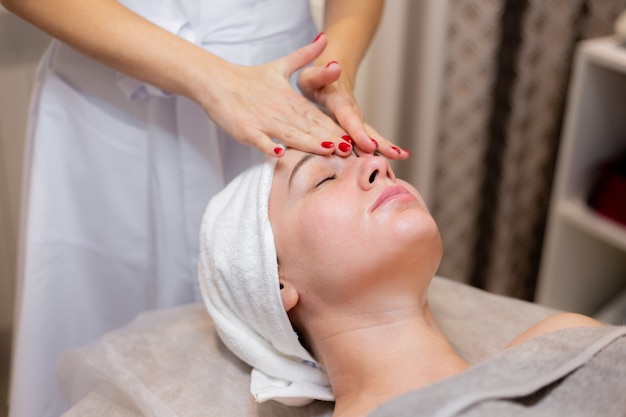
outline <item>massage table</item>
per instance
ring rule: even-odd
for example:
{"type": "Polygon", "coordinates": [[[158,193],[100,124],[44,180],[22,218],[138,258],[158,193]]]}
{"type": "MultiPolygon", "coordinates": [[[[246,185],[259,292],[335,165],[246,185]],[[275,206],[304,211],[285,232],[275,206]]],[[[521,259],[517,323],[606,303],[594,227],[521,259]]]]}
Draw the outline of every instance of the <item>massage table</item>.
{"type": "MultiPolygon", "coordinates": [[[[203,304],[195,304],[143,313],[127,326],[106,335],[89,345],[66,353],[60,361],[58,372],[59,385],[71,409],[63,416],[115,416],[126,417],[149,416],[170,417],[179,416],[192,417],[196,416],[227,417],[239,416],[264,417],[289,417],[331,416],[332,403],[318,401],[303,407],[289,407],[273,401],[255,403],[249,392],[250,368],[233,355],[220,341],[203,304]]],[[[458,353],[472,363],[480,363],[501,353],[506,344],[518,334],[555,311],[536,304],[493,294],[445,278],[435,277],[429,291],[429,301],[440,326],[458,353]]]]}

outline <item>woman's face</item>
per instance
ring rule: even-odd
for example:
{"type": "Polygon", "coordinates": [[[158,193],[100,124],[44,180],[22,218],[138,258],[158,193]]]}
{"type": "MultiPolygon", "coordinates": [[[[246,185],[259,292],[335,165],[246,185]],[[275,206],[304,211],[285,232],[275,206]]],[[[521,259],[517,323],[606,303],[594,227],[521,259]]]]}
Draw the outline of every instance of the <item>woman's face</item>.
{"type": "Polygon", "coordinates": [[[420,195],[410,184],[396,178],[384,157],[368,154],[346,157],[313,155],[289,149],[276,165],[269,203],[269,214],[275,238],[281,279],[288,279],[296,286],[302,302],[315,300],[332,307],[376,292],[376,287],[382,291],[396,286],[384,280],[386,276],[407,275],[409,281],[419,280],[421,274],[429,281],[439,265],[442,250],[439,232],[420,195]]]}

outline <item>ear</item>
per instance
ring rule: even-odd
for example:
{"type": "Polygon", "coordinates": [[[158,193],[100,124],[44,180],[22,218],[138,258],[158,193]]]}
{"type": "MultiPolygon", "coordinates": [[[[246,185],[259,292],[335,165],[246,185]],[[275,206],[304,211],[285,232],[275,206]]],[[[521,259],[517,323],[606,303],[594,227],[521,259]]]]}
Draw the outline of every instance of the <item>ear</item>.
{"type": "Polygon", "coordinates": [[[281,298],[285,311],[288,312],[298,303],[299,299],[299,294],[294,286],[287,280],[279,280],[281,288],[280,290],[281,298]]]}

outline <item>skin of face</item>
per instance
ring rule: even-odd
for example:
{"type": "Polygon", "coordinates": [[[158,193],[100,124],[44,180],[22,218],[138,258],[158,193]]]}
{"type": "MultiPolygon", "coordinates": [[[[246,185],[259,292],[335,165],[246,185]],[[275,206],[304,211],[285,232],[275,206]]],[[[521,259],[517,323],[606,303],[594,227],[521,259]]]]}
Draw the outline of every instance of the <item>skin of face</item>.
{"type": "Polygon", "coordinates": [[[438,229],[419,193],[409,183],[396,178],[385,158],[371,154],[353,155],[348,157],[330,156],[313,156],[290,148],[276,165],[269,203],[269,214],[274,234],[279,264],[279,278],[286,288],[285,294],[295,290],[296,296],[286,299],[282,292],[284,305],[295,325],[302,326],[303,317],[320,321],[332,321],[342,317],[354,317],[404,308],[412,308],[416,302],[424,304],[427,287],[441,260],[442,246],[438,229]]]}

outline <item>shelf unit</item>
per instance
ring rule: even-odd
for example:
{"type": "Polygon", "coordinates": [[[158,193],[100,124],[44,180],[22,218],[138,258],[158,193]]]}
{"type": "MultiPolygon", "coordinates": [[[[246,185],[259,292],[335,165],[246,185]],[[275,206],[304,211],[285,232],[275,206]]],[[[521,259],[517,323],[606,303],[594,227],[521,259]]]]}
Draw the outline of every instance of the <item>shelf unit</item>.
{"type": "Polygon", "coordinates": [[[558,309],[594,315],[616,299],[624,299],[623,293],[626,289],[626,227],[596,214],[586,203],[594,172],[603,161],[617,156],[626,149],[626,50],[613,36],[585,41],[578,46],[570,88],[551,204],[536,297],[536,302],[558,309]]]}

